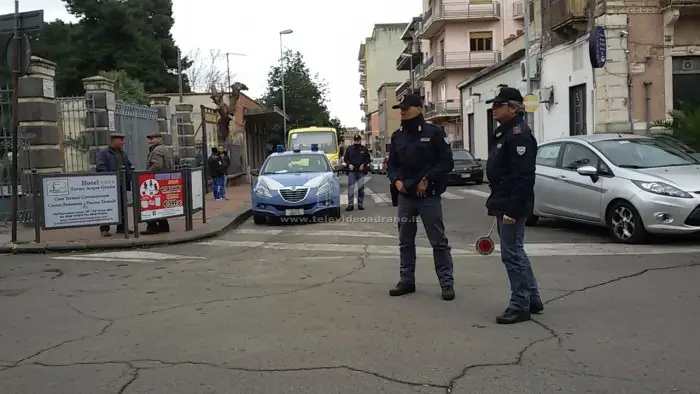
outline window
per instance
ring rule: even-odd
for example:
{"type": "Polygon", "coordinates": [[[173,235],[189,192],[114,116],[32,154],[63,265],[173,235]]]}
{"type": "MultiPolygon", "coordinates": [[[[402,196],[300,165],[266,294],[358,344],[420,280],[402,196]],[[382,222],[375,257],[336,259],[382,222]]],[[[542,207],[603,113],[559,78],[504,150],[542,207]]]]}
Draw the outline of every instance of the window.
{"type": "Polygon", "coordinates": [[[293,149],[295,145],[299,145],[299,150],[311,150],[311,144],[318,144],[318,149],[326,153],[336,153],[338,146],[335,133],[331,131],[320,131],[316,132],[295,132],[290,135],[289,150],[293,149]]]}
{"type": "Polygon", "coordinates": [[[475,160],[471,154],[468,151],[464,150],[454,150],[452,151],[453,155],[453,160],[466,161],[473,161],[475,160]]]}
{"type": "Polygon", "coordinates": [[[579,144],[572,143],[568,143],[565,148],[562,160],[562,168],[570,170],[576,170],[583,166],[592,166],[598,168],[599,160],[597,155],[589,149],[579,144]]]}
{"type": "Polygon", "coordinates": [[[532,1],[528,2],[529,6],[528,5],[529,11],[528,9],[529,15],[529,23],[533,23],[535,19],[535,10],[534,1],[532,1]]]}
{"type": "Polygon", "coordinates": [[[270,157],[261,172],[261,175],[270,174],[297,173],[328,172],[332,171],[327,159],[324,155],[314,154],[315,155],[296,154],[294,155],[286,155],[270,157]]]}
{"type": "Polygon", "coordinates": [[[540,147],[539,147],[537,152],[536,159],[536,164],[549,167],[556,167],[561,147],[561,144],[552,144],[540,147]]]}
{"type": "Polygon", "coordinates": [[[493,49],[492,45],[493,37],[492,32],[469,32],[470,44],[470,51],[492,51],[493,49]]]}

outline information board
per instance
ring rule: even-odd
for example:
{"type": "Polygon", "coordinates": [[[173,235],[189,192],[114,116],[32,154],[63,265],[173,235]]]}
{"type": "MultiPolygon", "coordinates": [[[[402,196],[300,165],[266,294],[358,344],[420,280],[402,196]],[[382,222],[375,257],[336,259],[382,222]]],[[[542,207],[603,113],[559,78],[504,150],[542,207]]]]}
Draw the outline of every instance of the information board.
{"type": "Polygon", "coordinates": [[[183,171],[172,171],[174,172],[150,173],[142,173],[138,175],[139,195],[139,203],[140,221],[145,221],[175,217],[184,215],[184,196],[183,171]]]}
{"type": "Polygon", "coordinates": [[[45,229],[51,229],[95,226],[120,223],[118,175],[90,175],[81,175],[46,176],[42,178],[43,202],[43,219],[45,229]]]}
{"type": "Polygon", "coordinates": [[[192,210],[195,211],[202,209],[203,205],[204,196],[203,189],[203,170],[191,170],[191,177],[190,182],[192,193],[192,210]]]}

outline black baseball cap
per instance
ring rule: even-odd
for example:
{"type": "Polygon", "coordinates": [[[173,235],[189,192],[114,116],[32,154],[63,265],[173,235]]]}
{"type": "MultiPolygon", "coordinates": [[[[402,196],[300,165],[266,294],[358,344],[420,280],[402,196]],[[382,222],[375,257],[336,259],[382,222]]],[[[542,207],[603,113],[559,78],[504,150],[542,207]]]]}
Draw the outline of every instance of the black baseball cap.
{"type": "Polygon", "coordinates": [[[422,101],[420,96],[415,94],[407,94],[400,103],[393,106],[392,109],[406,109],[412,107],[417,107],[422,108],[422,101]]]}
{"type": "Polygon", "coordinates": [[[492,99],[485,101],[486,104],[501,104],[506,103],[510,101],[515,101],[519,103],[523,103],[523,98],[519,90],[514,88],[508,87],[503,87],[496,96],[492,99]]]}
{"type": "Polygon", "coordinates": [[[355,141],[361,141],[362,137],[358,134],[359,135],[355,135],[354,138],[355,141]]]}

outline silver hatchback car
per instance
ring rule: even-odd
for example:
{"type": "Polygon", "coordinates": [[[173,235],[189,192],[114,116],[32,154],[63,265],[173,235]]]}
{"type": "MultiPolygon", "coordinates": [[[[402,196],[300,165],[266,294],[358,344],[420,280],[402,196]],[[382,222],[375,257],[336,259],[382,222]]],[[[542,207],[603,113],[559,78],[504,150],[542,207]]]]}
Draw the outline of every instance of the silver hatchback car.
{"type": "Polygon", "coordinates": [[[622,243],[643,243],[650,234],[684,234],[700,232],[700,160],[680,150],[651,138],[632,134],[596,134],[585,136],[575,136],[548,141],[539,145],[536,160],[535,204],[532,216],[526,221],[529,226],[535,225],[540,217],[557,219],[598,225],[607,227],[613,239],[622,243]]]}

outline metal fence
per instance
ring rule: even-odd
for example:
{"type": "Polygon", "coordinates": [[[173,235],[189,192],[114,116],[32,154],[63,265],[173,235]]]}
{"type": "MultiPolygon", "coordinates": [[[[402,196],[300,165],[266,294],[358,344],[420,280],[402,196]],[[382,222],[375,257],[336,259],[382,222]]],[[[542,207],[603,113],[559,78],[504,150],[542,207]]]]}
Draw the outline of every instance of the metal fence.
{"type": "Polygon", "coordinates": [[[63,173],[87,172],[92,170],[90,160],[90,150],[96,140],[95,131],[88,131],[88,125],[94,124],[95,115],[93,98],[84,97],[61,97],[57,98],[57,115],[59,134],[61,139],[64,158],[63,173]]]}
{"type": "MultiPolygon", "coordinates": [[[[12,100],[12,90],[7,87],[0,89],[0,232],[4,232],[9,227],[13,209],[11,202],[13,188],[12,175],[12,100]]],[[[18,141],[18,157],[17,164],[18,168],[17,179],[18,185],[17,189],[18,201],[17,217],[19,223],[28,224],[33,223],[33,206],[31,196],[31,165],[29,151],[31,136],[19,136],[18,141]]]]}
{"type": "Polygon", "coordinates": [[[158,120],[157,110],[151,107],[121,102],[117,102],[116,107],[115,119],[116,131],[125,135],[125,145],[124,149],[133,165],[137,171],[141,171],[146,170],[149,148],[146,137],[158,131],[158,120]]]}

